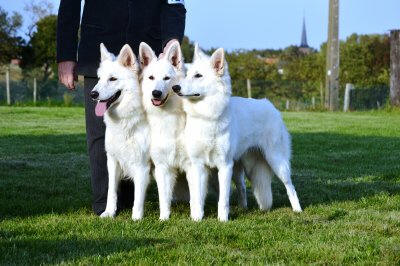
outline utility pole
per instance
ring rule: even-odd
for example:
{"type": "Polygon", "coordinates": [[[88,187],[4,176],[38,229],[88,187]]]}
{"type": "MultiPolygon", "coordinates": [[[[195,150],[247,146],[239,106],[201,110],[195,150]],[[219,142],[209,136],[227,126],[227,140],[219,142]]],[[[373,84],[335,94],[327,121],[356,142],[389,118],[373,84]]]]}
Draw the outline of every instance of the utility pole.
{"type": "Polygon", "coordinates": [[[339,109],[339,0],[329,0],[329,12],[328,35],[326,65],[325,107],[332,111],[339,109]]]}
{"type": "Polygon", "coordinates": [[[390,71],[391,75],[390,80],[390,101],[392,105],[392,106],[396,106],[400,107],[400,30],[391,30],[390,37],[391,50],[390,51],[390,61],[391,66],[390,71]]]}

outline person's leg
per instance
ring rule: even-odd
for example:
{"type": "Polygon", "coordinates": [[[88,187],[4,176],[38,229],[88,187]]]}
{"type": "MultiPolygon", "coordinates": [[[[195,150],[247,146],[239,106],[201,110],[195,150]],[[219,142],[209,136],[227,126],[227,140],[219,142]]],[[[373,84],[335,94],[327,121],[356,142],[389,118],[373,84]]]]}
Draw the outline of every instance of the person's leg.
{"type": "Polygon", "coordinates": [[[100,215],[105,210],[107,198],[108,182],[107,159],[104,145],[105,133],[105,126],[102,117],[97,117],[95,114],[95,102],[91,99],[89,94],[97,82],[97,78],[92,78],[84,77],[84,84],[85,108],[87,144],[90,162],[91,185],[92,189],[92,207],[95,214],[100,215]]]}
{"type": "MultiPolygon", "coordinates": [[[[97,78],[93,78],[85,77],[84,82],[85,110],[88,154],[90,159],[91,182],[93,201],[92,206],[95,213],[99,216],[105,209],[107,200],[108,182],[107,159],[104,145],[105,133],[105,125],[103,121],[103,117],[97,117],[94,110],[95,108],[96,102],[91,99],[89,95],[90,92],[97,83],[97,78]]],[[[134,192],[133,184],[131,180],[121,180],[118,195],[118,209],[131,208],[133,204],[134,192]]]]}

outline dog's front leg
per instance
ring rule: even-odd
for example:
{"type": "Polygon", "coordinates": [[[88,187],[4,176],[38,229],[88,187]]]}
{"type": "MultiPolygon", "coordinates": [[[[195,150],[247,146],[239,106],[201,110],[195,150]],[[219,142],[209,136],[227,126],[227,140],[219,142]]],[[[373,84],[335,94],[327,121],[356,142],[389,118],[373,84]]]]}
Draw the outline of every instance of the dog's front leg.
{"type": "Polygon", "coordinates": [[[170,209],[172,197],[172,193],[175,179],[173,171],[167,166],[160,164],[156,164],[154,173],[157,184],[159,197],[160,213],[160,220],[168,220],[170,216],[170,209]]]}
{"type": "Polygon", "coordinates": [[[110,218],[115,217],[117,208],[117,192],[120,178],[121,174],[121,169],[119,164],[115,158],[113,156],[107,155],[107,159],[108,177],[108,185],[107,202],[105,211],[100,215],[101,218],[112,217],[110,218]]]}
{"type": "Polygon", "coordinates": [[[231,185],[232,175],[233,162],[229,162],[218,167],[219,192],[218,213],[218,219],[221,221],[228,221],[229,211],[230,188],[231,185]]]}
{"type": "Polygon", "coordinates": [[[205,198],[207,191],[207,183],[208,175],[207,170],[204,164],[198,163],[192,163],[187,174],[187,178],[189,187],[190,195],[190,200],[191,218],[195,221],[199,221],[203,219],[204,213],[204,206],[205,198]]]}
{"type": "Polygon", "coordinates": [[[133,171],[134,187],[134,202],[132,210],[132,219],[134,220],[138,220],[142,218],[143,217],[144,209],[144,204],[146,191],[150,180],[149,170],[150,172],[150,170],[148,165],[138,165],[140,166],[135,166],[133,171]]]}

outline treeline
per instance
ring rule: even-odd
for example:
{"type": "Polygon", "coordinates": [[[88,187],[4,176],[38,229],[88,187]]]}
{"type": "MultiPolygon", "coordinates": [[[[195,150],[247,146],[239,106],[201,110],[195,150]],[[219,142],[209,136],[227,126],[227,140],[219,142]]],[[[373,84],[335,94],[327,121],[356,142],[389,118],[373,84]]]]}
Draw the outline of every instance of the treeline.
{"type": "MultiPolygon", "coordinates": [[[[235,95],[247,96],[246,80],[250,78],[252,86],[252,96],[256,98],[264,97],[301,100],[313,97],[323,98],[325,82],[325,70],[326,44],[322,44],[319,50],[311,49],[305,50],[296,46],[291,46],[281,50],[266,49],[262,50],[238,50],[227,53],[227,58],[235,92],[235,95]]],[[[57,16],[43,9],[32,26],[25,39],[18,34],[22,24],[22,16],[16,13],[10,14],[0,7],[0,64],[7,65],[11,59],[18,58],[22,60],[21,67],[24,73],[24,77],[30,77],[34,75],[44,83],[48,82],[52,83],[57,80],[56,49],[56,26],[57,16]]],[[[379,35],[361,35],[353,34],[344,41],[341,41],[340,52],[340,86],[342,95],[346,83],[353,83],[356,88],[375,88],[389,85],[390,49],[389,36],[385,34],[379,35]]],[[[186,61],[191,63],[194,47],[191,41],[185,36],[182,47],[186,61]]]]}
{"type": "MultiPolygon", "coordinates": [[[[228,53],[227,57],[232,78],[239,86],[234,85],[235,93],[243,96],[247,95],[245,80],[250,79],[253,85],[253,97],[275,97],[291,99],[309,99],[313,97],[320,97],[324,93],[326,64],[326,43],[323,43],[319,50],[309,49],[304,50],[296,46],[291,46],[281,50],[238,50],[228,53]]],[[[353,34],[340,44],[340,93],[343,94],[346,83],[352,83],[357,88],[380,88],[389,86],[390,72],[390,42],[388,34],[362,35],[353,34]]],[[[183,45],[185,57],[191,59],[192,48],[193,44],[186,38],[183,45]]]]}
{"type": "Polygon", "coordinates": [[[22,34],[26,36],[20,36],[20,30],[23,23],[23,18],[19,13],[15,12],[11,15],[0,7],[0,63],[4,65],[9,63],[11,59],[21,59],[21,68],[31,70],[37,68],[41,69],[45,79],[54,74],[56,65],[56,35],[57,15],[51,14],[51,11],[39,6],[30,6],[31,10],[33,17],[37,17],[36,21],[28,28],[28,32],[22,34]]]}

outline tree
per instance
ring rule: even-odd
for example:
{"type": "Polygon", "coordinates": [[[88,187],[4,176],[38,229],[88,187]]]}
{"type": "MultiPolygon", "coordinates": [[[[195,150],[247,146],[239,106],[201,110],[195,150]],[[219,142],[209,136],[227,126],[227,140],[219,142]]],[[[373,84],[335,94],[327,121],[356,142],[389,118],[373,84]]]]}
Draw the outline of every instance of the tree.
{"type": "Polygon", "coordinates": [[[56,15],[49,15],[39,20],[36,24],[36,31],[33,33],[28,45],[25,49],[24,58],[24,67],[29,69],[36,68],[41,68],[43,74],[42,78],[45,82],[53,73],[57,73],[56,68],[57,68],[56,59],[56,39],[57,17],[56,15]]]}
{"type": "Polygon", "coordinates": [[[182,51],[185,62],[192,62],[193,58],[194,50],[194,44],[190,41],[188,37],[184,36],[181,46],[182,51]]]}
{"type": "Polygon", "coordinates": [[[36,0],[32,0],[34,1],[27,2],[25,5],[24,10],[30,14],[30,19],[31,23],[28,27],[28,32],[26,33],[31,39],[35,30],[36,30],[38,21],[46,17],[54,14],[54,7],[53,3],[52,3],[47,0],[42,0],[38,1],[36,0]]]}
{"type": "Polygon", "coordinates": [[[389,82],[390,52],[390,41],[388,35],[361,35],[353,34],[347,38],[347,40],[341,44],[341,63],[340,67],[341,85],[343,89],[346,83],[353,83],[356,87],[369,88],[379,86],[388,86],[389,82]]]}
{"type": "Polygon", "coordinates": [[[24,41],[21,37],[17,36],[17,32],[20,28],[23,21],[22,16],[15,11],[11,17],[5,10],[0,7],[0,63],[5,64],[9,63],[12,58],[18,58],[21,54],[22,47],[24,43],[24,41]]]}

